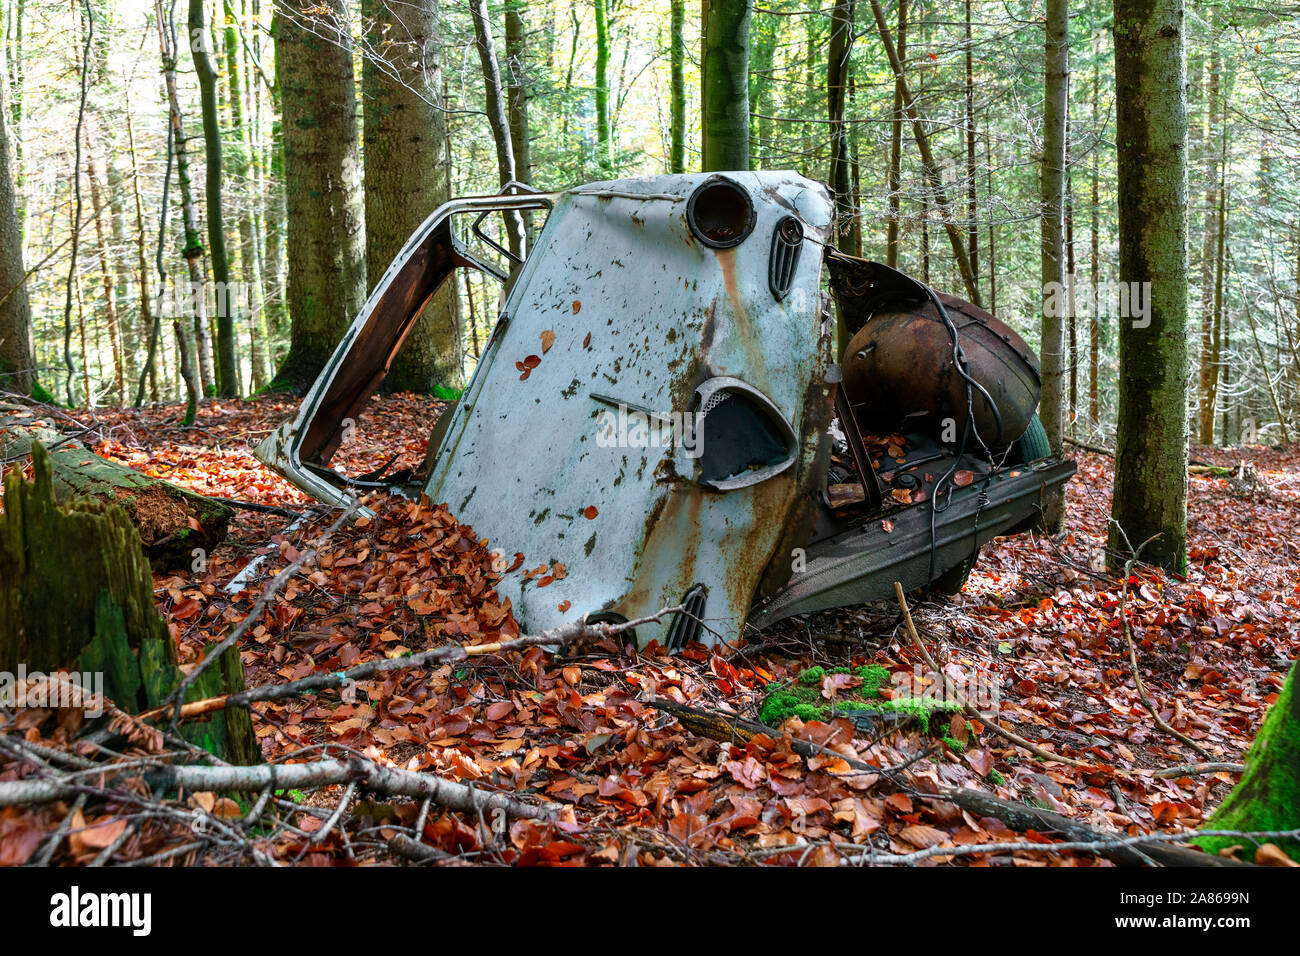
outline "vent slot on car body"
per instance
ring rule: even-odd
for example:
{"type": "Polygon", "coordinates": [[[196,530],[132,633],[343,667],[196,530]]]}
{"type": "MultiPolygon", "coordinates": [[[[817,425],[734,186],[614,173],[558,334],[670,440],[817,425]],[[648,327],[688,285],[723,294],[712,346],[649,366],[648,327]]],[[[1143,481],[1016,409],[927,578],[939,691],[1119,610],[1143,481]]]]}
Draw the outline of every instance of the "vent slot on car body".
{"type": "Polygon", "coordinates": [[[761,392],[739,379],[722,376],[710,379],[697,388],[693,405],[697,418],[695,426],[700,450],[698,459],[700,483],[715,490],[728,491],[756,484],[784,471],[795,461],[798,448],[797,436],[778,408],[761,392]]]}
{"type": "Polygon", "coordinates": [[[690,642],[699,640],[703,626],[703,619],[708,593],[707,587],[701,583],[697,583],[686,592],[679,603],[682,609],[673,616],[665,640],[665,649],[673,653],[683,651],[690,642]]]}
{"type": "Polygon", "coordinates": [[[779,221],[773,232],[769,261],[769,287],[776,300],[782,301],[790,290],[798,263],[803,241],[803,230],[799,221],[793,216],[786,216],[779,221]]]}

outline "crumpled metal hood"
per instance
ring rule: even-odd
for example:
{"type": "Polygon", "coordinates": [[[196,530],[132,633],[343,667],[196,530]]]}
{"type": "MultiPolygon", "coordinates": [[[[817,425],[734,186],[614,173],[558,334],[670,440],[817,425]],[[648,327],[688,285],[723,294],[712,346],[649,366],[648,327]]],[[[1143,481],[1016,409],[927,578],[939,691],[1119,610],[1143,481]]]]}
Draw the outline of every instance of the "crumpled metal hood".
{"type": "MultiPolygon", "coordinates": [[[[833,205],[826,187],[791,172],[739,172],[630,179],[586,185],[562,194],[504,303],[501,322],[443,436],[425,491],[502,552],[507,570],[497,587],[524,628],[532,634],[584,615],[637,619],[681,602],[690,589],[704,586],[701,641],[736,638],[768,565],[791,559],[773,552],[787,543],[786,521],[816,479],[814,464],[829,408],[830,330],[820,286],[823,244],[832,223],[833,205]],[[728,482],[708,481],[687,428],[659,448],[637,431],[636,423],[706,409],[704,418],[691,418],[707,451],[713,441],[744,458],[747,442],[790,445],[788,461],[776,454],[728,482]],[[720,176],[748,192],[754,207],[752,231],[729,249],[706,245],[688,222],[688,202],[699,187],[720,176]],[[786,292],[778,296],[770,269],[777,229],[792,216],[803,231],[786,292]],[[735,413],[723,419],[719,400],[735,413]]],[[[638,643],[665,638],[670,621],[638,628],[638,643]]]]}

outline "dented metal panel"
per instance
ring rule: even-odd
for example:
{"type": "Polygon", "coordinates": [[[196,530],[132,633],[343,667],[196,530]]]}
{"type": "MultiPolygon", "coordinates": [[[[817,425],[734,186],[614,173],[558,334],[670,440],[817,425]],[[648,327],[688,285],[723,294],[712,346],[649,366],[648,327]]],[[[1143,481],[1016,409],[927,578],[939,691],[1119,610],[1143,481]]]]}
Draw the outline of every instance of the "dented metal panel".
{"type": "MultiPolygon", "coordinates": [[[[584,614],[640,618],[705,590],[703,640],[735,639],[795,505],[810,492],[829,394],[824,380],[831,349],[819,288],[822,249],[834,208],[825,187],[789,172],[667,176],[593,184],[562,195],[504,304],[500,326],[444,436],[425,490],[507,555],[524,555],[497,587],[532,633],[584,614]],[[775,230],[790,216],[798,220],[801,245],[778,298],[769,279],[775,230]],[[738,185],[752,200],[752,221],[736,209],[699,202],[694,230],[686,213],[693,194],[722,179],[717,196],[732,201],[738,185]],[[735,476],[702,478],[713,453],[733,456],[745,469],[735,476]],[[745,446],[723,448],[740,434],[754,434],[752,462],[745,446]],[[711,451],[709,414],[719,421],[728,422],[711,451]]],[[[638,642],[665,638],[670,621],[638,628],[638,642]]],[[[786,247],[797,231],[785,224],[786,247]]]]}

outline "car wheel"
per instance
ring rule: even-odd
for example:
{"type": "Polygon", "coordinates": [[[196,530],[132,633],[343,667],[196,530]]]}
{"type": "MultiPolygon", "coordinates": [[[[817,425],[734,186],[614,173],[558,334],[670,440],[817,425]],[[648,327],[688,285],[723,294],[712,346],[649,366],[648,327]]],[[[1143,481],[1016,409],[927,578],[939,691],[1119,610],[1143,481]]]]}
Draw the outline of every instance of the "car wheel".
{"type": "Polygon", "coordinates": [[[1024,434],[1013,444],[1009,460],[1010,464],[1028,464],[1051,456],[1051,446],[1045,429],[1037,413],[1034,413],[1024,434]]]}

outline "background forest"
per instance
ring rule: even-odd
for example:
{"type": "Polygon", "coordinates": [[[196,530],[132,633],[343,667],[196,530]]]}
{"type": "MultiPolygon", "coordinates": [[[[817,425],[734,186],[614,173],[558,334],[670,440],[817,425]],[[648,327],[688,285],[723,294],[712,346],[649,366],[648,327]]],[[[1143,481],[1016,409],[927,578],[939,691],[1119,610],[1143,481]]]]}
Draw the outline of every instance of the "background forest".
{"type": "MultiPolygon", "coordinates": [[[[892,263],[954,293],[964,289],[944,221],[962,233],[981,302],[1037,345],[1045,101],[1042,2],[899,3],[887,16],[942,184],[943,204],[917,155],[868,3],[714,4],[715,38],[706,41],[700,7],[675,0],[523,0],[502,4],[415,2],[318,3],[9,0],[5,19],[2,207],[13,203],[20,242],[3,242],[0,367],[7,388],[40,389],[75,406],[173,400],[185,393],[171,320],[180,319],[205,394],[250,395],[276,379],[300,386],[315,370],[413,228],[447,196],[496,192],[505,177],[553,190],[591,180],[701,168],[701,54],[707,42],[738,44],[736,15],[747,20],[748,45],[725,63],[746,75],[749,140],[727,156],[756,168],[791,168],[839,186],[849,251],[892,263]],[[510,168],[501,157],[497,104],[508,119],[510,168]]],[[[1189,236],[1194,438],[1205,444],[1285,440],[1300,407],[1300,212],[1293,170],[1300,144],[1300,64],[1293,11],[1284,5],[1215,3],[1188,7],[1189,236]]],[[[1064,336],[1068,431],[1080,438],[1114,429],[1117,337],[1108,285],[1118,279],[1114,70],[1108,2],[1070,4],[1065,245],[1077,288],[1064,336]]],[[[491,325],[497,290],[476,275],[429,311],[389,386],[442,394],[460,388],[491,325]]]]}

